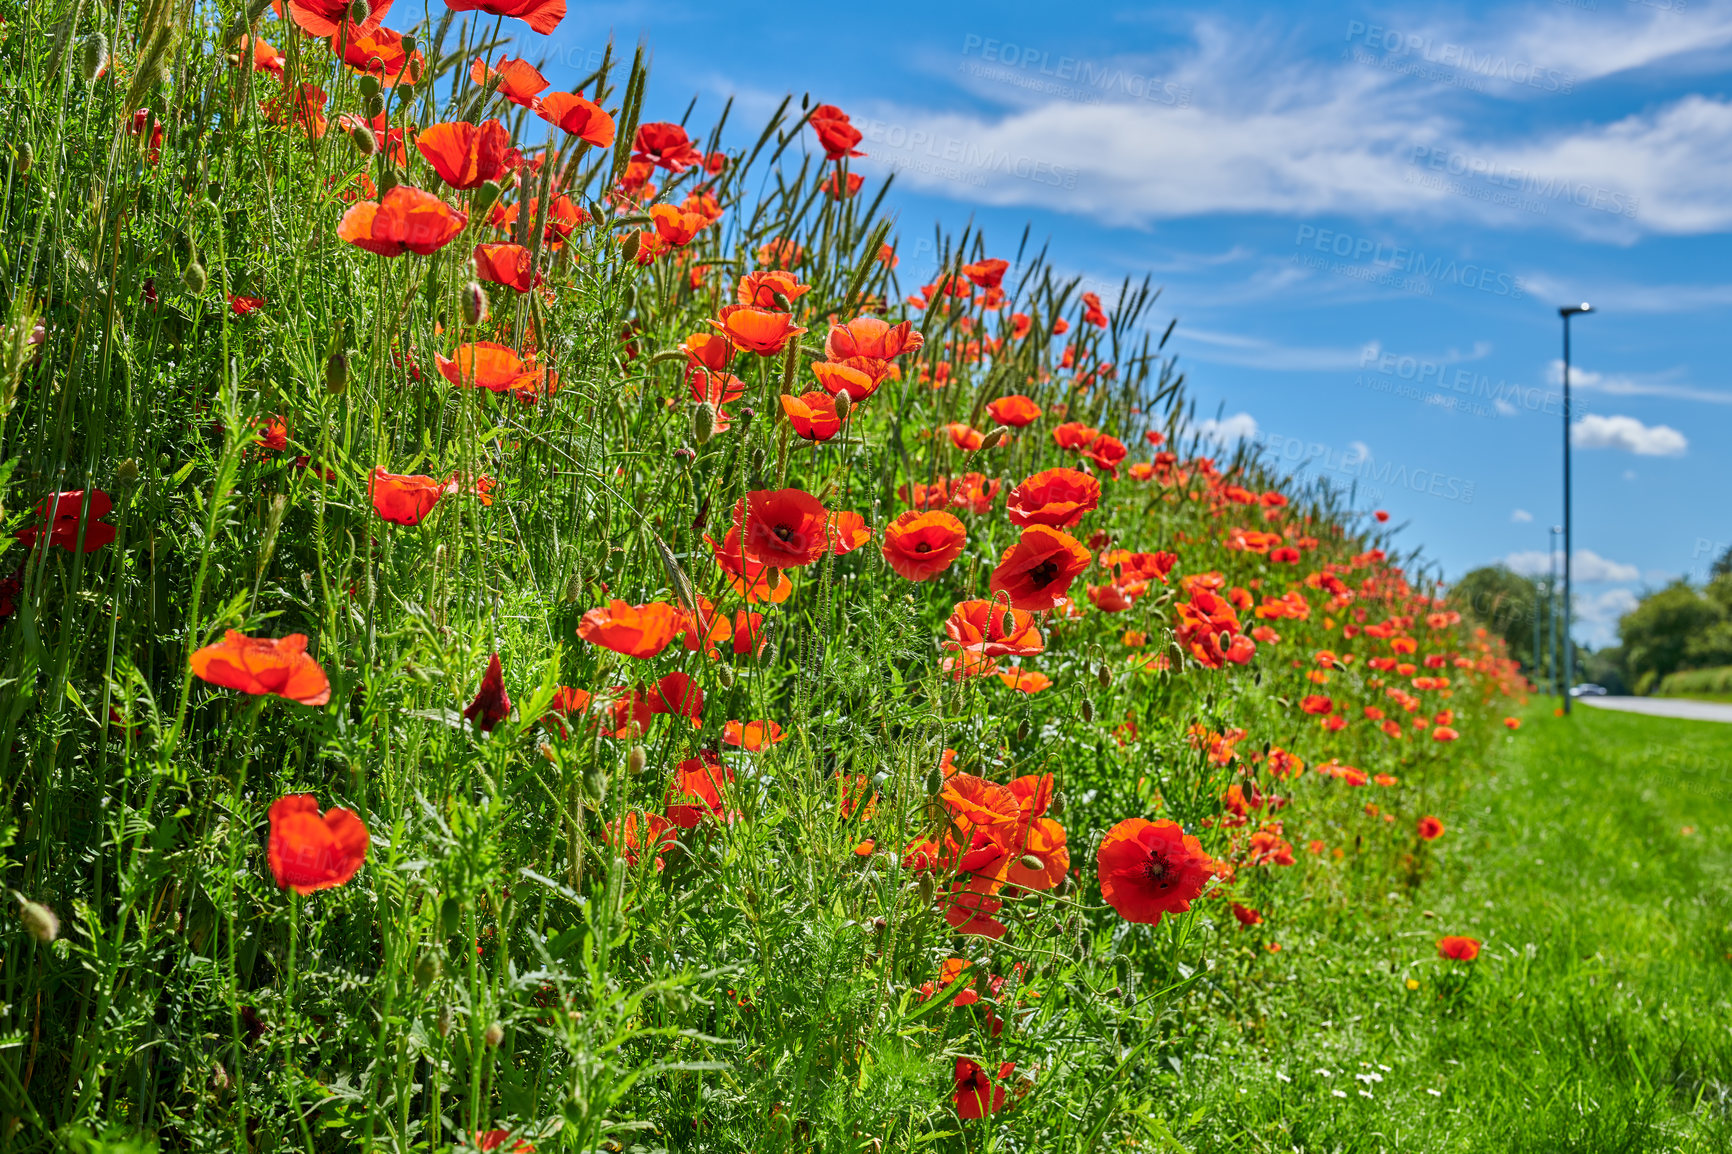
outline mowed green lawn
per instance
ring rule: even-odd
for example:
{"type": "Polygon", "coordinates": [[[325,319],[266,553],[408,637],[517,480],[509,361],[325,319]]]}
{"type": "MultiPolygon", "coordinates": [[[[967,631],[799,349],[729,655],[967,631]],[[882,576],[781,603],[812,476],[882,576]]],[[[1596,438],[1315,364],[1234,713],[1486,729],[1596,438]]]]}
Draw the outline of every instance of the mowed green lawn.
{"type": "Polygon", "coordinates": [[[1481,783],[1439,814],[1449,827],[1410,888],[1368,893],[1350,861],[1308,858],[1293,886],[1319,900],[1274,933],[1283,950],[1217,966],[1219,995],[1237,1028],[1206,1040],[1182,1070],[1149,1071],[1171,1097],[1153,1097],[1172,1134],[1168,1149],[1319,1151],[1729,1151],[1732,1141],[1732,726],[1579,709],[1567,722],[1542,703],[1500,748],[1481,783]],[[1434,941],[1444,933],[1481,938],[1485,950],[1473,965],[1438,960],[1434,941]]]}

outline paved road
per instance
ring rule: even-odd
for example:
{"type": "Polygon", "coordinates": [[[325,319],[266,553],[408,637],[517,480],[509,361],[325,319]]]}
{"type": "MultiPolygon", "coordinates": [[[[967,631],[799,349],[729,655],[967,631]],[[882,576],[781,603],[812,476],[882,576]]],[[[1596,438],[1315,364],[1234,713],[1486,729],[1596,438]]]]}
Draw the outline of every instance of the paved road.
{"type": "Polygon", "coordinates": [[[1695,720],[1732,723],[1732,704],[1647,697],[1607,696],[1576,698],[1576,704],[1589,707],[1695,720]]]}

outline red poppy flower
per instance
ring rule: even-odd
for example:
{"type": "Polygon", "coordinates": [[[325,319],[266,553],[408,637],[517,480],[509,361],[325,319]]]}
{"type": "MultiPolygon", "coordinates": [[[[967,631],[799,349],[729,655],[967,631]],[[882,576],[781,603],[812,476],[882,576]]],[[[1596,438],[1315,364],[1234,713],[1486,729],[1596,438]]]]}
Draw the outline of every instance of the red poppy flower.
{"type": "Polygon", "coordinates": [[[495,90],[509,101],[521,107],[535,109],[538,104],[538,94],[550,86],[550,82],[527,60],[501,56],[495,67],[489,67],[483,58],[472,59],[470,71],[471,82],[480,88],[497,79],[495,90]]]}
{"type": "Polygon", "coordinates": [[[375,509],[383,519],[390,523],[407,526],[417,525],[433,508],[446,490],[446,483],[424,475],[393,475],[380,468],[375,468],[369,476],[369,495],[375,509]]]}
{"type": "Polygon", "coordinates": [[[602,149],[614,144],[616,128],[613,118],[597,104],[578,93],[555,92],[542,99],[536,107],[537,116],[587,143],[602,149]]]}
{"type": "Polygon", "coordinates": [[[350,0],[286,0],[288,18],[305,32],[316,37],[330,37],[338,34],[340,26],[347,26],[347,36],[365,35],[378,28],[395,0],[381,0],[370,6],[366,20],[358,25],[349,22],[350,0]]]}
{"type": "Polygon", "coordinates": [[[996,671],[995,675],[1010,689],[1032,695],[1051,687],[1053,683],[1049,676],[1039,672],[1019,666],[996,671]]]}
{"type": "Polygon", "coordinates": [[[838,168],[819,186],[831,199],[839,201],[856,196],[862,186],[864,179],[862,175],[855,173],[845,174],[838,168]]]}
{"type": "Polygon", "coordinates": [[[1455,741],[1459,736],[1458,731],[1448,726],[1437,726],[1432,731],[1432,739],[1436,742],[1443,743],[1455,741]]]}
{"type": "Polygon", "coordinates": [[[945,570],[961,553],[967,542],[966,528],[960,520],[948,512],[908,510],[886,525],[881,549],[886,560],[897,574],[910,581],[926,581],[945,570]]]}
{"type": "Polygon", "coordinates": [[[1481,949],[1481,942],[1469,936],[1444,936],[1437,941],[1439,956],[1445,959],[1472,962],[1478,957],[1481,949]]]}
{"type": "Polygon", "coordinates": [[[747,561],[779,569],[796,568],[811,564],[821,557],[828,546],[826,527],[828,512],[816,498],[796,487],[778,490],[751,490],[735,510],[735,523],[742,526],[743,552],[747,561]]]}
{"type": "Polygon", "coordinates": [[[1031,656],[1044,651],[1044,639],[1035,624],[1032,614],[1009,607],[999,602],[983,600],[967,600],[956,604],[945,624],[946,647],[977,651],[987,656],[1031,656]]]}
{"type": "Polygon", "coordinates": [[[788,306],[810,291],[810,285],[801,282],[797,276],[785,270],[774,269],[754,271],[741,277],[736,288],[736,303],[762,309],[786,311],[788,306]]]}
{"type": "Polygon", "coordinates": [[[264,298],[235,294],[227,294],[228,301],[234,315],[241,316],[249,315],[260,310],[266,302],[264,298]]]}
{"type": "Polygon", "coordinates": [[[1052,438],[1055,444],[1064,449],[1082,449],[1089,445],[1099,435],[1098,431],[1079,422],[1066,422],[1052,429],[1052,438]]]}
{"type": "Polygon", "coordinates": [[[1385,510],[1379,509],[1374,511],[1373,516],[1378,523],[1387,523],[1391,515],[1385,510]]]}
{"type": "Polygon", "coordinates": [[[1118,473],[1118,466],[1127,454],[1126,446],[1116,438],[1101,433],[1091,440],[1082,450],[1083,455],[1117,479],[1118,473]]]}
{"type": "Polygon", "coordinates": [[[830,528],[830,533],[833,552],[839,556],[844,555],[857,549],[869,542],[873,533],[860,514],[850,511],[836,512],[830,528]]]}
{"type": "Polygon", "coordinates": [[[1312,694],[1303,697],[1300,704],[1302,711],[1312,715],[1324,716],[1333,712],[1334,704],[1329,696],[1312,694]]]}
{"type": "Polygon", "coordinates": [[[343,807],[333,807],[321,816],[316,798],[308,793],[282,796],[269,809],[268,865],[277,884],[303,895],[349,883],[364,862],[370,843],[369,831],[358,815],[343,807]]]}
{"type": "Polygon", "coordinates": [[[1426,815],[1419,820],[1417,827],[1417,833],[1420,838],[1427,841],[1434,840],[1441,836],[1445,830],[1444,824],[1436,816],[1426,815]]]}
{"type": "Polygon", "coordinates": [[[1076,470],[1061,467],[1050,469],[1034,474],[1012,490],[1007,499],[1007,512],[1012,523],[1019,526],[1044,525],[1062,528],[1076,525],[1085,514],[1098,506],[1102,488],[1098,479],[1076,470]]]}
{"type": "Polygon", "coordinates": [[[1509,729],[1513,731],[1519,728],[1521,724],[1521,719],[1512,716],[1503,718],[1503,724],[1509,729]]]}
{"type": "MultiPolygon", "coordinates": [[[[1006,1102],[1007,1092],[1002,1085],[995,1085],[993,1080],[979,1064],[968,1058],[958,1057],[955,1064],[953,1101],[959,1117],[965,1119],[980,1119],[1001,1109],[1006,1102]]],[[[1014,1071],[1015,1064],[1006,1062],[1000,1068],[998,1077],[1001,1082],[1008,1079],[1014,1071]]]]}
{"type": "Polygon", "coordinates": [[[475,722],[482,732],[489,732],[509,715],[511,703],[503,682],[502,669],[497,653],[491,656],[475,696],[463,712],[464,717],[475,722]]]}
{"type": "Polygon", "coordinates": [[[402,34],[380,26],[368,33],[344,35],[340,33],[332,35],[330,42],[334,51],[341,47],[343,61],[354,70],[376,77],[385,88],[401,83],[419,84],[425,64],[424,56],[419,50],[409,53],[404,52],[402,34]]]}
{"type": "Polygon", "coordinates": [[[674,205],[663,204],[651,207],[650,214],[658,239],[670,247],[680,247],[686,245],[703,229],[709,225],[709,219],[701,214],[684,210],[674,205]]]}
{"type": "Polygon", "coordinates": [[[713,373],[725,373],[731,363],[735,351],[730,341],[720,333],[700,332],[691,335],[677,347],[688,357],[688,368],[701,368],[713,373]]]}
{"type": "Polygon", "coordinates": [[[681,762],[676,768],[674,780],[669,791],[671,800],[667,807],[667,817],[677,826],[687,829],[695,828],[705,816],[727,819],[722,789],[733,781],[732,771],[722,764],[718,755],[710,750],[702,750],[698,757],[681,762]]]}
{"type": "Polygon", "coordinates": [[[535,392],[544,374],[527,363],[510,347],[496,342],[482,341],[457,346],[451,359],[435,354],[437,370],[456,387],[479,387],[495,392],[535,392]]]}
{"type": "Polygon", "coordinates": [[[1196,837],[1185,834],[1178,823],[1171,821],[1150,822],[1139,817],[1118,822],[1105,836],[1098,851],[1098,875],[1104,899],[1128,921],[1157,925],[1164,914],[1189,911],[1191,901],[1199,896],[1216,868],[1196,837]]]}
{"type": "Polygon", "coordinates": [[[983,442],[984,434],[968,425],[960,422],[950,422],[946,427],[946,431],[957,448],[967,452],[979,451],[983,442]]]}
{"type": "MultiPolygon", "coordinates": [[[[629,866],[636,867],[640,859],[640,851],[654,851],[655,868],[659,871],[666,867],[662,851],[677,841],[675,827],[663,816],[640,811],[629,811],[621,823],[607,822],[603,828],[603,839],[612,848],[616,850],[629,866]]],[[[485,1150],[498,1147],[488,1147],[478,1142],[478,1148],[485,1150]]],[[[500,1135],[503,1142],[504,1131],[494,1131],[500,1135]]],[[[526,1147],[527,1143],[520,1143],[519,1147],[526,1147]]]]}
{"type": "Polygon", "coordinates": [[[675,173],[703,163],[704,157],[691,142],[683,126],[668,122],[652,122],[639,125],[633,143],[633,156],[675,173]]]}
{"type": "Polygon", "coordinates": [[[1247,927],[1262,924],[1263,918],[1260,912],[1253,908],[1245,906],[1237,902],[1232,902],[1231,909],[1234,917],[1241,925],[1247,927]]]}
{"type": "Polygon", "coordinates": [[[269,123],[282,127],[297,128],[310,139],[320,139],[327,131],[328,121],[324,111],[329,99],[328,94],[316,84],[307,83],[296,86],[284,86],[274,95],[260,102],[261,112],[269,123]]]}
{"type": "Polygon", "coordinates": [[[722,740],[727,745],[741,747],[749,751],[758,752],[784,740],[786,736],[778,723],[766,720],[748,722],[743,724],[736,720],[729,720],[724,726],[722,740]]]}
{"type": "Polygon", "coordinates": [[[679,609],[658,601],[635,607],[617,598],[604,607],[593,609],[583,615],[576,634],[584,640],[629,657],[644,659],[653,658],[663,651],[684,623],[679,609]]]}
{"type": "Polygon", "coordinates": [[[987,480],[982,473],[970,471],[957,478],[950,484],[949,503],[952,507],[963,508],[975,514],[985,514],[990,512],[1001,483],[998,479],[987,480]]]}
{"type": "Polygon", "coordinates": [[[841,431],[841,421],[837,414],[834,398],[824,392],[812,391],[797,397],[784,394],[780,396],[780,403],[796,434],[804,439],[817,442],[828,441],[841,431]]]}
{"type": "MultiPolygon", "coordinates": [[[[768,600],[780,604],[792,593],[792,585],[788,578],[775,567],[747,559],[743,552],[741,527],[737,524],[730,528],[719,544],[707,535],[705,539],[719,567],[729,575],[732,586],[752,604],[768,600]]],[[[739,647],[739,637],[736,633],[736,652],[744,652],[739,647]]]]}
{"type": "Polygon", "coordinates": [[[40,533],[46,531],[48,544],[73,552],[92,552],[113,542],[116,536],[116,528],[100,520],[112,511],[112,498],[103,490],[91,490],[89,507],[82,539],[79,535],[79,520],[84,508],[85,490],[59,492],[40,503],[36,509],[42,525],[19,530],[15,535],[27,549],[33,548],[40,533]]]}
{"type": "Polygon", "coordinates": [[[1128,586],[1117,583],[1110,583],[1103,585],[1089,585],[1086,590],[1089,601],[1104,612],[1112,613],[1123,612],[1133,607],[1137,595],[1145,586],[1135,584],[1128,586]]]}
{"type": "Polygon", "coordinates": [[[704,696],[701,688],[695,679],[682,671],[669,672],[658,680],[653,690],[645,695],[652,714],[666,714],[687,718],[695,728],[700,726],[704,696]]]}
{"type": "Polygon", "coordinates": [[[806,332],[805,328],[794,325],[792,317],[789,313],[735,304],[725,306],[719,311],[718,319],[707,322],[727,337],[737,350],[767,356],[779,355],[788,342],[806,332]]]}
{"type": "Polygon", "coordinates": [[[1009,261],[998,258],[991,258],[962,266],[960,271],[976,286],[985,289],[993,289],[1001,287],[1004,276],[1009,267],[1009,261]]]}
{"type": "Polygon", "coordinates": [[[381,256],[393,257],[409,252],[431,256],[466,228],[468,215],[446,204],[433,194],[404,185],[393,187],[379,202],[359,202],[347,211],[338,226],[338,238],[381,256]]]}
{"type": "Polygon", "coordinates": [[[846,157],[862,157],[866,154],[853,148],[862,138],[862,133],[851,125],[849,116],[836,106],[821,104],[812,111],[809,121],[825,151],[826,159],[834,161],[846,157]]]}
{"type": "Polygon", "coordinates": [[[493,15],[524,20],[534,31],[544,35],[551,34],[563,19],[567,9],[566,0],[446,0],[447,7],[454,11],[480,11],[493,15]]]}
{"type": "Polygon", "coordinates": [[[194,675],[211,684],[257,696],[277,696],[309,706],[324,706],[330,699],[330,686],[327,676],[317,662],[305,652],[307,638],[301,634],[292,634],[279,639],[252,638],[230,629],[221,642],[200,648],[191,655],[189,663],[194,675]]]}
{"type": "Polygon", "coordinates": [[[846,392],[852,402],[857,404],[869,398],[888,375],[891,367],[888,362],[864,357],[858,357],[842,362],[830,361],[813,363],[812,370],[821,386],[833,396],[846,392]]]}
{"type": "Polygon", "coordinates": [[[473,189],[488,181],[499,179],[507,171],[506,156],[512,144],[507,131],[498,120],[490,119],[478,126],[465,122],[436,123],[421,131],[416,138],[416,147],[446,184],[457,190],[473,189]]]}
{"type": "Polygon", "coordinates": [[[923,345],[923,334],[913,331],[911,322],[905,321],[893,325],[872,315],[862,315],[843,325],[833,325],[826,339],[826,355],[830,361],[845,361],[855,357],[865,357],[880,360],[888,360],[905,353],[917,352],[923,345]]]}
{"type": "Polygon", "coordinates": [[[988,584],[991,591],[1008,593],[1013,607],[1033,611],[1052,609],[1062,602],[1076,577],[1086,570],[1091,558],[1089,551],[1066,533],[1043,524],[1024,528],[1017,543],[1006,549],[988,584]]]}
{"type": "MultiPolygon", "coordinates": [[[[520,245],[504,243],[482,243],[475,247],[472,258],[478,280],[507,286],[522,294],[532,287],[532,257],[529,249],[520,245]]],[[[536,283],[543,278],[536,276],[536,283]]]]}
{"type": "Polygon", "coordinates": [[[995,399],[987,405],[987,411],[997,423],[1014,428],[1025,427],[1041,417],[1042,411],[1034,401],[1026,396],[1018,394],[1014,394],[995,399]]]}

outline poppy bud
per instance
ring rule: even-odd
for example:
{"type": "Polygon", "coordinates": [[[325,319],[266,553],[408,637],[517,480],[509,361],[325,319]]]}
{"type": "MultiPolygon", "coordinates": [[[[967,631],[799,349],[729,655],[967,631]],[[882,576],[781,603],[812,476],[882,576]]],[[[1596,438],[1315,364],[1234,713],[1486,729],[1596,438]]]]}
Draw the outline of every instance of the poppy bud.
{"type": "Polygon", "coordinates": [[[930,905],[935,899],[935,885],[931,875],[924,875],[920,878],[919,885],[920,896],[923,904],[930,905]]]}
{"type": "Polygon", "coordinates": [[[18,144],[15,150],[15,161],[17,172],[21,175],[27,175],[33,164],[33,151],[30,143],[26,141],[18,144]]]}
{"type": "Polygon", "coordinates": [[[196,296],[203,293],[207,283],[207,274],[204,266],[195,259],[188,264],[183,272],[182,279],[184,285],[188,291],[196,296]]]}
{"type": "Polygon", "coordinates": [[[231,1080],[224,1066],[219,1062],[214,1062],[211,1067],[211,1071],[207,1083],[208,1088],[214,1095],[221,1096],[225,1094],[231,1084],[231,1080]]]}
{"type": "Polygon", "coordinates": [[[405,35],[401,38],[400,45],[400,49],[405,58],[412,57],[417,50],[418,43],[413,35],[405,35]]]}
{"type": "Polygon", "coordinates": [[[847,420],[852,407],[852,401],[849,393],[845,390],[836,394],[834,398],[834,407],[838,421],[843,422],[847,420]]]}
{"type": "Polygon", "coordinates": [[[694,440],[700,445],[706,445],[715,433],[716,408],[708,400],[698,404],[694,409],[692,417],[692,429],[694,440]]]}
{"type": "Polygon", "coordinates": [[[1092,723],[1095,718],[1095,711],[1091,701],[1086,698],[1082,698],[1080,705],[1080,711],[1082,718],[1085,723],[1092,723]]]}
{"type": "Polygon", "coordinates": [[[415,980],[418,988],[425,992],[440,975],[442,967],[438,956],[432,952],[422,954],[415,967],[415,980]]]}
{"type": "Polygon", "coordinates": [[[631,262],[635,261],[640,243],[640,232],[632,231],[625,239],[622,246],[622,253],[626,261],[631,262]]]}
{"type": "Polygon", "coordinates": [[[46,944],[53,942],[58,937],[59,919],[49,907],[40,903],[30,901],[14,890],[14,895],[20,903],[19,916],[28,932],[40,942],[46,944]]]}
{"type": "Polygon", "coordinates": [[[944,778],[941,770],[934,768],[928,776],[926,784],[928,794],[939,794],[943,788],[944,778]]]}
{"type": "Polygon", "coordinates": [[[393,170],[386,168],[381,174],[376,183],[376,187],[381,199],[393,189],[399,186],[400,181],[393,170]]]}
{"type": "Polygon", "coordinates": [[[435,1023],[435,1029],[441,1038],[448,1036],[453,1028],[453,1015],[449,1006],[442,1006],[436,1016],[435,1023]]]}
{"type": "Polygon", "coordinates": [[[1030,733],[1031,728],[1029,720],[1025,718],[1019,724],[1016,731],[1016,738],[1018,742],[1022,742],[1026,741],[1030,733]]]}
{"type": "Polygon", "coordinates": [[[483,1035],[484,1042],[490,1047],[498,1047],[504,1041],[504,1030],[502,1024],[496,1021],[489,1024],[483,1035]]]}
{"type": "Polygon", "coordinates": [[[502,186],[496,181],[487,181],[478,187],[472,195],[470,217],[477,217],[489,211],[502,193],[502,186]]]}
{"type": "Polygon", "coordinates": [[[608,783],[606,775],[599,767],[594,767],[584,775],[583,782],[585,793],[600,806],[605,798],[608,783]]]}
{"type": "Polygon", "coordinates": [[[370,7],[366,0],[353,0],[349,6],[348,11],[351,22],[358,25],[365,23],[370,15],[370,7]]]}
{"type": "Polygon", "coordinates": [[[1099,668],[1098,679],[1100,684],[1103,689],[1110,689],[1113,679],[1112,671],[1108,665],[1103,662],[1099,668]]]}
{"type": "Polygon", "coordinates": [[[339,350],[331,353],[326,359],[325,368],[325,387],[327,392],[333,395],[339,395],[345,391],[348,377],[348,358],[344,351],[339,350]]]}
{"type": "Polygon", "coordinates": [[[999,425],[987,433],[983,438],[980,446],[977,451],[984,452],[996,447],[1011,433],[1008,427],[999,425]]]}
{"type": "Polygon", "coordinates": [[[1223,630],[1218,635],[1217,642],[1219,649],[1224,652],[1230,648],[1232,641],[1232,635],[1229,631],[1223,630]]]}
{"type": "Polygon", "coordinates": [[[461,912],[461,908],[457,900],[453,897],[447,897],[442,904],[441,911],[441,918],[443,930],[447,936],[453,935],[458,931],[461,912]]]}
{"type": "Polygon", "coordinates": [[[603,226],[606,221],[606,211],[600,202],[592,202],[589,209],[589,214],[594,224],[598,227],[603,226]]]}
{"type": "Polygon", "coordinates": [[[463,298],[463,312],[465,323],[471,325],[479,324],[488,319],[490,312],[488,296],[480,282],[472,281],[465,288],[463,298]]]}
{"type": "Polygon", "coordinates": [[[81,75],[85,83],[91,83],[104,71],[108,63],[108,46],[106,38],[101,31],[95,31],[85,38],[82,46],[81,67],[81,75]]]}
{"type": "Polygon", "coordinates": [[[371,157],[377,149],[377,140],[371,129],[363,124],[356,124],[351,128],[350,139],[357,152],[364,157],[371,157]]]}
{"type": "Polygon", "coordinates": [[[674,451],[673,456],[682,462],[688,464],[695,459],[696,454],[694,450],[688,447],[682,446],[674,451]]]}
{"type": "Polygon", "coordinates": [[[371,74],[364,74],[359,78],[357,87],[361,96],[365,98],[377,96],[381,90],[381,83],[379,78],[371,74]]]}
{"type": "Polygon", "coordinates": [[[137,482],[140,474],[139,466],[136,460],[132,458],[123,459],[116,467],[115,474],[117,483],[123,486],[129,487],[137,482]]]}
{"type": "Polygon", "coordinates": [[[1033,854],[1026,854],[1021,857],[1020,862],[1023,867],[1032,871],[1043,871],[1045,868],[1045,862],[1039,857],[1033,854]]]}
{"type": "Polygon", "coordinates": [[[628,772],[633,777],[640,776],[644,771],[647,761],[647,750],[641,745],[634,745],[627,754],[626,764],[628,772]]]}
{"type": "Polygon", "coordinates": [[[364,97],[362,101],[362,111],[368,120],[375,119],[383,114],[385,110],[384,98],[380,95],[375,95],[368,97],[364,97]]]}
{"type": "Polygon", "coordinates": [[[750,427],[752,421],[755,417],[755,409],[748,406],[742,408],[739,412],[735,422],[738,426],[741,433],[744,434],[750,427]]]}
{"type": "Polygon", "coordinates": [[[719,665],[715,671],[718,679],[725,688],[732,688],[735,682],[735,676],[731,667],[726,665],[719,665]]]}

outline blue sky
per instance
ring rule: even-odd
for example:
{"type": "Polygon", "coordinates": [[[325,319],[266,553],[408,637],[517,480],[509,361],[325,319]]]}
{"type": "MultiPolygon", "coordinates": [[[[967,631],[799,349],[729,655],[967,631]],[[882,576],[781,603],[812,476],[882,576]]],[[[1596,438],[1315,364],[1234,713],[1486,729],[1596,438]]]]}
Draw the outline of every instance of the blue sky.
{"type": "Polygon", "coordinates": [[[900,219],[905,285],[920,269],[913,240],[973,218],[1008,257],[1026,223],[1065,269],[1114,286],[1126,273],[1165,285],[1156,323],[1179,318],[1173,341],[1207,426],[1223,439],[1249,435],[1294,466],[1361,483],[1362,504],[1383,506],[1451,577],[1494,559],[1543,564],[1548,526],[1561,521],[1560,303],[1591,301],[1597,313],[1574,321],[1577,567],[1582,638],[1605,644],[1636,591],[1684,573],[1700,578],[1732,536],[1721,496],[1732,407],[1727,351],[1732,305],[1732,0],[1380,6],[1228,3],[1197,10],[1142,5],[914,4],[887,1],[862,6],[576,5],[551,39],[522,35],[523,55],[547,57],[549,78],[567,87],[588,72],[610,36],[626,49],[642,40],[654,57],[645,118],[678,119],[695,97],[692,126],[708,125],[731,94],[739,148],[787,92],[843,107],[866,134],[857,168],[872,182],[897,173],[888,203],[900,219]]]}

